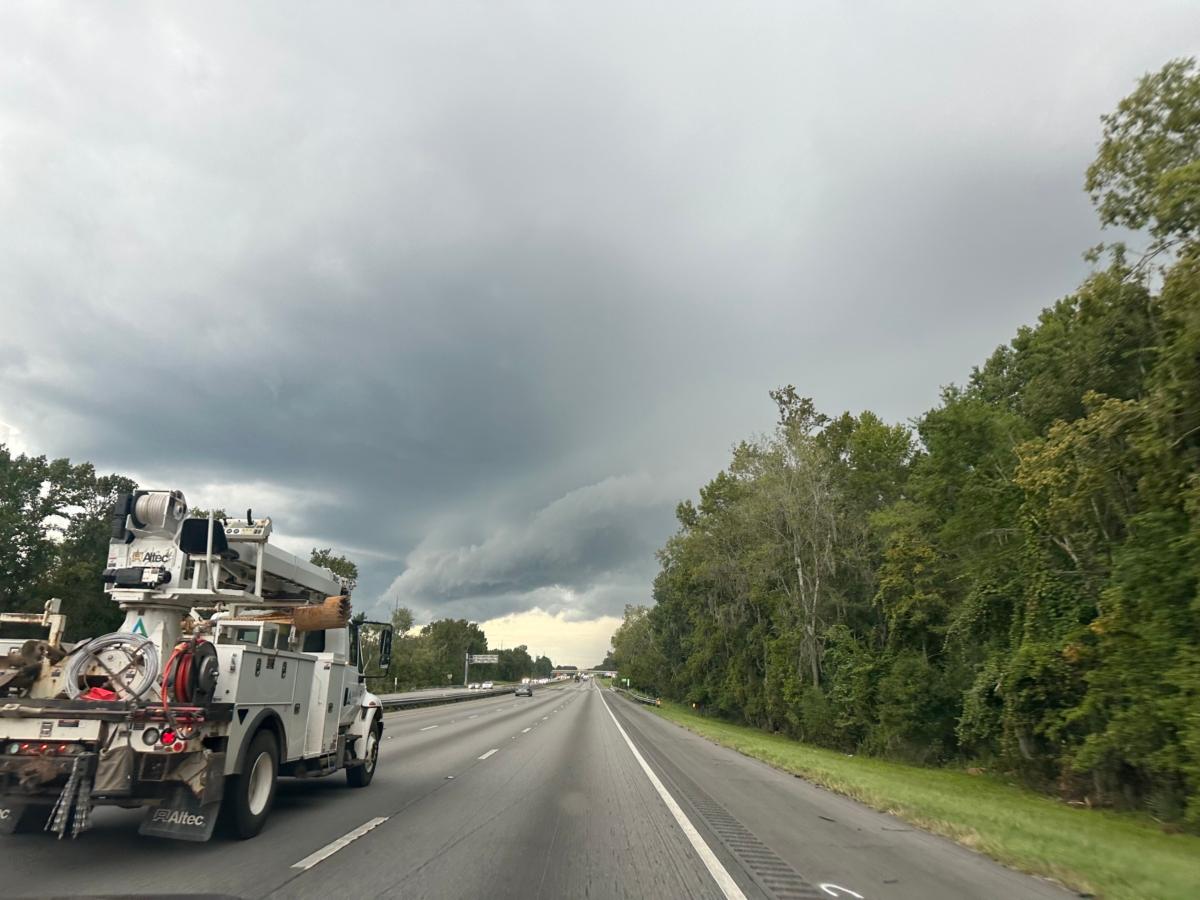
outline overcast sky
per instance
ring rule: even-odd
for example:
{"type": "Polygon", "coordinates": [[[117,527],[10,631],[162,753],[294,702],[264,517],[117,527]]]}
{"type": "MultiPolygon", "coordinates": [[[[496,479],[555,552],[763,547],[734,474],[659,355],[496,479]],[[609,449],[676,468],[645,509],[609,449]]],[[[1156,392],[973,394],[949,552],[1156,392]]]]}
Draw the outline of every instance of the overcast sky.
{"type": "Polygon", "coordinates": [[[0,439],[21,450],[91,461],[155,487],[181,487],[192,501],[273,516],[290,550],[333,545],[363,567],[356,604],[383,615],[398,601],[427,619],[451,614],[483,622],[494,645],[524,643],[562,663],[598,663],[624,604],[648,602],[656,549],[673,530],[673,506],[724,466],[732,443],[772,425],[768,388],[791,382],[828,412],[871,408],[893,421],[914,417],[1087,272],[1080,253],[1101,238],[1081,183],[1099,136],[1099,120],[1145,71],[1200,49],[1196,3],[700,3],[0,4],[0,439]]]}

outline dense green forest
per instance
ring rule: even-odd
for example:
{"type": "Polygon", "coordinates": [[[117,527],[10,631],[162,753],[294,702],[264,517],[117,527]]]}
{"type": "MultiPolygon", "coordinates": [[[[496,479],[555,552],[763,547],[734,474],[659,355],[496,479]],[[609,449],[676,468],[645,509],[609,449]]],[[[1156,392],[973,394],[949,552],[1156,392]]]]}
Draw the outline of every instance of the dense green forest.
{"type": "MultiPolygon", "coordinates": [[[[118,494],[135,489],[134,481],[121,475],[97,475],[93,465],[13,453],[0,443],[0,611],[39,610],[49,597],[62,598],[68,619],[67,639],[78,640],[110,632],[120,627],[124,616],[103,591],[101,577],[107,556],[111,510],[118,494]]],[[[411,634],[414,624],[412,612],[399,606],[391,616],[397,632],[391,668],[386,674],[373,669],[376,688],[408,688],[459,683],[463,675],[464,652],[488,652],[487,636],[476,624],[459,619],[437,619],[411,634]]],[[[518,680],[523,677],[549,675],[554,665],[548,657],[531,658],[525,646],[498,651],[499,663],[471,666],[473,680],[518,680]]],[[[359,576],[354,562],[328,549],[313,548],[310,560],[352,580],[359,576]]]]}
{"type": "Polygon", "coordinates": [[[1096,270],[1073,294],[1053,304],[911,425],[889,424],[871,412],[828,416],[793,386],[770,392],[779,414],[773,434],[738,444],[727,468],[677,509],[678,531],[661,550],[652,607],[630,607],[613,643],[620,671],[637,685],[726,717],[833,748],[933,763],[970,761],[1008,772],[1070,800],[1148,809],[1159,818],[1200,827],[1200,210],[1200,70],[1186,59],[1147,76],[1103,123],[1102,140],[1085,182],[1103,223],[1139,242],[1139,253],[1117,243],[1091,251],[1096,270]]]}
{"type": "Polygon", "coordinates": [[[462,683],[464,671],[464,653],[496,653],[500,659],[494,664],[471,664],[469,674],[469,681],[518,681],[525,677],[547,677],[555,666],[547,656],[532,657],[525,645],[504,649],[489,649],[486,634],[477,624],[463,619],[438,619],[411,633],[402,627],[406,621],[411,625],[411,613],[402,606],[393,617],[397,632],[391,675],[400,688],[462,683]]]}

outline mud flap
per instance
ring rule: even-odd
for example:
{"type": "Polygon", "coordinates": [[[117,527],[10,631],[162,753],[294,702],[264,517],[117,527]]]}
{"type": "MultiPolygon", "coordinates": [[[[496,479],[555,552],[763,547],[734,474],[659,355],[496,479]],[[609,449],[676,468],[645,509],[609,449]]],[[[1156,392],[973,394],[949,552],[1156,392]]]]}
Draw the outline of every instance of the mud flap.
{"type": "Polygon", "coordinates": [[[41,831],[48,818],[50,807],[44,804],[31,804],[14,800],[0,799],[0,834],[11,834],[36,830],[41,831]]]}
{"type": "Polygon", "coordinates": [[[208,841],[214,832],[220,806],[220,799],[202,804],[187,788],[180,787],[159,805],[149,808],[138,831],[142,835],[200,842],[208,841]]]}

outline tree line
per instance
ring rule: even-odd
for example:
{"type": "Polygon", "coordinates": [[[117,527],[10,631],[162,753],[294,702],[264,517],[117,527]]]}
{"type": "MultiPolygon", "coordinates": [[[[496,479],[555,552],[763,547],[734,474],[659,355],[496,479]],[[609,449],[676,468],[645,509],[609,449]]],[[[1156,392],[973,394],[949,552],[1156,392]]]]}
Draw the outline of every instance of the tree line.
{"type": "MultiPolygon", "coordinates": [[[[104,592],[101,577],[107,559],[111,514],[118,495],[137,489],[134,480],[118,474],[99,475],[92,464],[17,453],[0,443],[0,611],[37,611],[52,597],[61,598],[68,618],[67,640],[80,640],[118,630],[124,615],[104,592]]],[[[377,687],[411,688],[458,683],[463,675],[464,653],[488,653],[487,637],[477,624],[461,619],[436,619],[413,633],[413,613],[405,607],[397,607],[391,619],[396,630],[391,667],[386,674],[373,665],[367,668],[377,687]]],[[[473,680],[518,681],[522,678],[549,676],[554,666],[548,656],[531,657],[525,645],[498,651],[499,663],[471,666],[473,680]]],[[[310,561],[354,581],[359,577],[355,562],[329,548],[313,548],[310,561]]],[[[208,516],[207,510],[194,509],[189,514],[208,516]]],[[[215,517],[225,518],[224,510],[212,510],[215,517]]]]}
{"type": "Polygon", "coordinates": [[[773,433],[737,444],[728,467],[677,508],[678,532],[661,548],[651,607],[629,607],[612,643],[620,671],[638,686],[729,718],[840,750],[892,756],[928,764],[973,762],[1004,771],[1069,800],[1147,809],[1160,818],[1200,829],[1200,73],[1194,60],[1178,60],[1145,77],[1103,122],[1102,140],[1085,182],[1103,225],[1124,228],[1149,244],[1137,255],[1120,242],[1093,250],[1094,273],[970,373],[964,384],[944,388],[939,404],[909,425],[887,423],[872,412],[828,416],[792,385],[770,392],[779,416],[773,433]]]}
{"type": "Polygon", "coordinates": [[[493,653],[498,656],[498,663],[471,664],[467,673],[470,682],[494,681],[515,682],[525,678],[549,677],[555,666],[548,656],[531,656],[526,645],[502,649],[489,649],[486,634],[476,623],[463,619],[437,619],[414,631],[411,611],[401,606],[392,617],[397,632],[390,675],[399,689],[462,683],[465,654],[493,653]]]}

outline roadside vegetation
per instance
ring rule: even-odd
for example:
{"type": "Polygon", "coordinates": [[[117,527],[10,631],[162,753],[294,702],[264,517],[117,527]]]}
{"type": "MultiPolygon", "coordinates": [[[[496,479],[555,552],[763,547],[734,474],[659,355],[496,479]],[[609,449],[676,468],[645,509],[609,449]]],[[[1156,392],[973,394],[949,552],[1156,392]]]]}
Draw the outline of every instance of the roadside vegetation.
{"type": "Polygon", "coordinates": [[[988,773],[969,774],[965,770],[935,769],[816,748],[782,736],[707,718],[682,705],[665,701],[658,714],[711,740],[959,842],[1020,870],[1056,879],[1074,889],[1108,898],[1193,898],[1200,883],[1200,837],[1180,833],[1168,834],[1154,821],[1143,815],[1076,808],[1020,787],[988,773]]]}
{"type": "MultiPolygon", "coordinates": [[[[1146,77],[1103,123],[1098,155],[1084,178],[1101,220],[1140,245],[1111,244],[1091,251],[1094,273],[1072,294],[1057,301],[910,424],[891,424],[869,411],[829,416],[793,385],[769,392],[779,414],[774,432],[738,443],[728,467],[677,508],[678,531],[660,551],[653,607],[629,607],[612,644],[621,675],[637,686],[733,721],[841,752],[817,758],[847,760],[846,752],[933,766],[978,767],[1067,802],[1143,812],[1143,827],[1045,802],[1040,808],[1110,835],[1091,867],[1141,865],[1142,849],[1118,851],[1118,836],[1145,833],[1145,867],[1152,867],[1151,828],[1200,830],[1200,68],[1184,59],[1146,77]]],[[[1016,846],[1018,827],[999,820],[981,849],[1016,846]]],[[[977,801],[993,782],[943,773],[977,801]]],[[[1039,828],[1049,847],[1068,851],[1071,838],[1039,828]]],[[[906,797],[878,784],[876,801],[887,806],[906,797]]],[[[891,771],[855,756],[855,772],[891,771]]],[[[915,807],[914,815],[938,820],[938,808],[915,807]]],[[[761,739],[771,748],[789,746],[782,737],[761,739]]],[[[1022,261],[997,259],[997,267],[1019,267],[1022,261]]],[[[1165,835],[1161,846],[1186,846],[1165,835]]],[[[1024,853],[1036,860],[1037,840],[1024,853]]]]}

